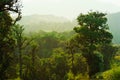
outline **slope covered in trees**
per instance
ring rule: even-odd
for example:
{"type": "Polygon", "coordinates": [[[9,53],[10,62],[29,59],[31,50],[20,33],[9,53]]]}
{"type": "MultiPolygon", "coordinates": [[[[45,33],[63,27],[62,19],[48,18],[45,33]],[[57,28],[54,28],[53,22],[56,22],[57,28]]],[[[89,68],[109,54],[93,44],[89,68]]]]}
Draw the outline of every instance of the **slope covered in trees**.
{"type": "Polygon", "coordinates": [[[20,24],[25,26],[25,32],[38,32],[39,30],[48,31],[46,32],[50,31],[48,32],[53,31],[62,32],[67,31],[71,31],[73,28],[77,23],[75,21],[73,22],[63,17],[59,17],[51,15],[32,15],[30,16],[23,16],[23,17],[19,23],[20,23],[20,24]]]}
{"type": "MultiPolygon", "coordinates": [[[[59,17],[51,15],[31,15],[29,16],[23,16],[23,17],[19,23],[22,25],[24,25],[25,29],[25,32],[37,32],[41,30],[46,31],[54,31],[61,32],[74,30],[72,29],[77,25],[77,21],[75,20],[71,21],[63,17],[59,17]]],[[[118,12],[119,13],[108,14],[107,16],[108,22],[107,22],[109,26],[109,28],[113,35],[114,36],[113,41],[115,43],[120,43],[119,33],[120,27],[118,26],[120,26],[119,22],[120,18],[120,13],[118,12]]]]}
{"type": "MultiPolygon", "coordinates": [[[[47,32],[41,31],[34,33],[26,34],[23,32],[24,30],[23,26],[16,24],[17,21],[21,19],[21,11],[19,7],[19,3],[17,4],[18,0],[1,0],[0,3],[0,57],[0,80],[91,80],[89,79],[97,80],[101,79],[106,80],[119,80],[120,76],[120,47],[112,44],[112,42],[113,36],[111,32],[109,32],[109,27],[107,23],[107,18],[105,13],[97,12],[93,12],[91,11],[85,14],[80,14],[77,18],[78,26],[73,25],[75,26],[72,31],[64,32],[59,31],[59,32],[54,31],[52,32],[47,32]],[[12,18],[9,11],[15,12],[19,15],[18,16],[14,21],[12,18]]],[[[63,21],[60,17],[57,22],[56,17],[47,16],[49,17],[49,19],[43,16],[41,21],[35,17],[33,17],[32,23],[36,18],[36,22],[39,21],[37,22],[47,21],[50,26],[50,23],[61,23],[68,22],[69,24],[69,21],[63,21]],[[51,21],[48,20],[51,18],[51,21]]],[[[42,26],[46,28],[48,27],[46,26],[42,26]]],[[[34,28],[35,25],[31,26],[34,28]]],[[[65,26],[62,28],[65,28],[66,24],[65,26]]]]}

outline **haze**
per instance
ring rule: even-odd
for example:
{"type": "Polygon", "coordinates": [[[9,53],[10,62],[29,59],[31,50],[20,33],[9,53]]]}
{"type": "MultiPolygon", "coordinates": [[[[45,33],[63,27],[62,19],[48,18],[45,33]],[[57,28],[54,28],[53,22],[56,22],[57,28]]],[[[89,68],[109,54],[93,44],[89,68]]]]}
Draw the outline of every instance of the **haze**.
{"type": "Polygon", "coordinates": [[[119,6],[120,1],[118,0],[23,0],[22,3],[23,3],[23,7],[22,11],[23,15],[31,15],[35,14],[46,15],[52,15],[61,16],[65,17],[69,19],[73,19],[77,17],[80,13],[85,13],[91,10],[96,11],[100,11],[108,13],[112,13],[119,12],[120,10],[120,4],[119,6]]]}

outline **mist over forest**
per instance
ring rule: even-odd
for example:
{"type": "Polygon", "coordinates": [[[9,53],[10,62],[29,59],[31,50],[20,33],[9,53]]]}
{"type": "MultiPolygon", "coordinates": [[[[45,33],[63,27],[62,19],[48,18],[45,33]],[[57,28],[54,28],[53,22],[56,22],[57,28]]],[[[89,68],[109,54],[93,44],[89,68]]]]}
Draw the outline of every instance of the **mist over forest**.
{"type": "Polygon", "coordinates": [[[119,32],[120,28],[120,22],[119,24],[120,19],[119,4],[114,2],[119,0],[111,1],[105,1],[97,0],[85,1],[73,0],[69,1],[59,0],[38,0],[40,1],[24,0],[22,3],[21,0],[0,0],[0,80],[120,80],[120,36],[119,32]],[[65,17],[72,17],[76,17],[76,19],[71,19],[71,20],[65,17]],[[112,13],[104,12],[104,10],[111,10],[112,13]],[[41,15],[42,11],[46,13],[45,15],[41,15]],[[27,14],[33,14],[24,16],[25,12],[27,14]],[[37,11],[38,15],[33,13],[37,11]],[[51,13],[55,13],[53,15],[48,15],[51,13]],[[64,17],[60,17],[60,15],[64,15],[64,17]],[[94,9],[89,11],[88,9],[94,9]],[[47,9],[45,8],[47,4],[47,9]],[[75,4],[72,3],[75,2],[75,4]],[[100,4],[100,6],[97,5],[100,4]]]}
{"type": "MultiPolygon", "coordinates": [[[[25,33],[34,32],[39,32],[41,30],[47,32],[55,31],[58,32],[72,31],[74,27],[78,25],[77,21],[76,19],[70,20],[66,18],[52,15],[40,15],[34,14],[36,15],[23,16],[22,18],[18,23],[22,25],[24,25],[25,31],[24,31],[25,33]]],[[[107,17],[108,21],[107,22],[109,26],[110,31],[113,35],[114,36],[113,41],[113,43],[120,43],[120,39],[119,36],[120,38],[119,32],[120,28],[119,25],[120,27],[119,20],[120,16],[120,12],[116,13],[108,14],[107,17]]]]}

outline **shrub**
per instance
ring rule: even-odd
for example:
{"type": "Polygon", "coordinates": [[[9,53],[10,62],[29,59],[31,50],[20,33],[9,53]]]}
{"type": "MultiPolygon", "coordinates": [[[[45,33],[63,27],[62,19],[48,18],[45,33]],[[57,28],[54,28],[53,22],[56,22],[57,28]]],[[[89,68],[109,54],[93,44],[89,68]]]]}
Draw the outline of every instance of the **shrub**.
{"type": "Polygon", "coordinates": [[[114,68],[105,72],[104,71],[102,75],[104,80],[120,80],[120,67],[116,67],[118,68],[114,68]]]}

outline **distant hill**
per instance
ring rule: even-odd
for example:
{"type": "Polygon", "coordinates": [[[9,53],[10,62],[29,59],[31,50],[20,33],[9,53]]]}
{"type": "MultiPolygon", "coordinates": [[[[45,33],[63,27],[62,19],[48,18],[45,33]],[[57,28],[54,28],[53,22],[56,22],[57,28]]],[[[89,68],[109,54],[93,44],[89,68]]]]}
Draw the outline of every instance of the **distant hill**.
{"type": "Polygon", "coordinates": [[[112,33],[114,38],[113,41],[115,43],[119,43],[120,45],[120,12],[116,13],[110,14],[106,17],[108,18],[108,22],[110,30],[112,33]]]}
{"type": "MultiPolygon", "coordinates": [[[[23,16],[20,22],[19,23],[23,25],[24,25],[25,29],[25,32],[37,32],[41,30],[46,31],[55,31],[60,32],[69,31],[73,29],[73,26],[74,28],[77,24],[78,23],[74,20],[75,21],[71,21],[63,17],[59,17],[51,15],[31,15],[29,16],[23,16]]],[[[108,21],[108,23],[110,30],[112,33],[114,37],[113,42],[116,43],[120,43],[120,33],[119,35],[120,31],[119,32],[120,28],[120,12],[118,13],[116,13],[107,15],[108,21]]]]}
{"type": "Polygon", "coordinates": [[[66,31],[74,29],[73,28],[77,23],[73,21],[71,21],[63,17],[59,17],[51,15],[32,15],[28,16],[23,16],[20,22],[19,23],[23,25],[24,25],[25,29],[25,32],[36,32],[40,30],[47,31],[54,31],[61,32],[66,31]]]}

